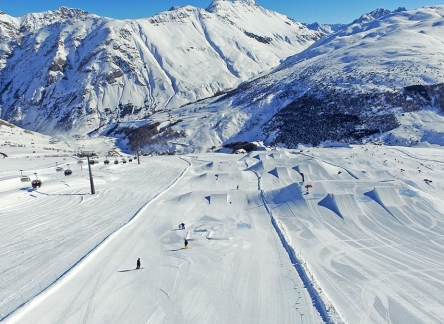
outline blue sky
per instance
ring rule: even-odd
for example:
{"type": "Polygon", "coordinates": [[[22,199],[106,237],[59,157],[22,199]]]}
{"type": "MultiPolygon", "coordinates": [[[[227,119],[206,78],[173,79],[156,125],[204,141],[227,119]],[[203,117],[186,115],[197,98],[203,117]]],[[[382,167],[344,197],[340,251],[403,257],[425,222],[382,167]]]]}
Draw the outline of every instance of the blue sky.
{"type": "MultiPolygon", "coordinates": [[[[444,0],[432,0],[432,3],[426,0],[375,0],[371,1],[351,0],[255,0],[258,4],[267,9],[273,10],[286,15],[300,22],[343,23],[349,23],[363,14],[378,8],[384,8],[393,10],[401,6],[411,10],[428,5],[444,4],[444,0]]],[[[61,6],[65,6],[73,8],[79,8],[98,15],[119,19],[128,19],[148,17],[177,5],[181,6],[186,4],[202,8],[207,8],[213,0],[95,0],[0,0],[0,9],[10,15],[16,17],[31,12],[38,12],[56,9],[61,6]]]]}

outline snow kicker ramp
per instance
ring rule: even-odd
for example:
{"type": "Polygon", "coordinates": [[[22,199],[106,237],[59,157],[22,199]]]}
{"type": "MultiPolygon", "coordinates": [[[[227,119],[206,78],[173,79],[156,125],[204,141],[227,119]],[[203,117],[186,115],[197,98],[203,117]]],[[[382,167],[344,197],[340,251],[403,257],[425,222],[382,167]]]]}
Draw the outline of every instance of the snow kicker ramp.
{"type": "Polygon", "coordinates": [[[311,174],[311,170],[310,165],[306,163],[302,163],[294,167],[294,171],[295,169],[298,173],[302,173],[306,176],[310,174],[311,174]]]}
{"type": "Polygon", "coordinates": [[[230,160],[228,161],[220,161],[220,162],[215,164],[215,169],[217,169],[219,171],[233,171],[238,170],[238,165],[237,160],[230,160]]]}
{"type": "Polygon", "coordinates": [[[304,174],[305,181],[312,181],[330,179],[332,178],[329,173],[324,170],[325,169],[314,161],[307,161],[309,162],[299,164],[292,168],[300,174],[304,174]]]}
{"type": "Polygon", "coordinates": [[[222,207],[227,205],[228,199],[228,195],[226,194],[211,194],[209,198],[211,206],[214,207],[220,206],[222,207]]]}
{"type": "Polygon", "coordinates": [[[206,163],[200,166],[194,168],[195,172],[203,172],[208,171],[213,169],[214,162],[206,162],[206,163]]]}
{"type": "Polygon", "coordinates": [[[402,209],[405,204],[394,186],[389,186],[385,187],[376,187],[371,191],[363,194],[371,198],[379,204],[397,221],[402,224],[410,224],[411,222],[406,216],[402,210],[402,209]]]}
{"type": "Polygon", "coordinates": [[[336,193],[333,197],[336,203],[338,209],[343,218],[349,218],[354,219],[361,216],[364,216],[364,214],[357,202],[355,195],[351,194],[342,194],[338,195],[336,193]]]}
{"type": "Polygon", "coordinates": [[[317,180],[349,180],[358,178],[345,169],[341,167],[330,164],[325,162],[312,159],[304,163],[301,163],[294,167],[293,169],[300,173],[304,174],[306,180],[312,181],[317,180]]]}
{"type": "Polygon", "coordinates": [[[291,179],[290,175],[288,171],[288,168],[284,166],[278,166],[269,172],[269,173],[273,175],[279,179],[291,179]]]}
{"type": "Polygon", "coordinates": [[[270,158],[269,154],[264,152],[265,153],[262,153],[258,154],[253,157],[254,158],[261,161],[266,160],[270,158]]]}
{"type": "Polygon", "coordinates": [[[320,201],[319,201],[318,205],[326,208],[334,213],[341,218],[344,219],[344,217],[339,209],[339,208],[333,195],[331,194],[327,194],[325,198],[320,201]]]}
{"type": "Polygon", "coordinates": [[[218,183],[221,182],[225,182],[223,183],[227,182],[231,180],[230,173],[223,173],[221,172],[216,174],[216,179],[218,183]]]}
{"type": "Polygon", "coordinates": [[[193,186],[193,188],[200,187],[204,188],[209,186],[214,187],[212,186],[216,186],[219,188],[223,187],[230,188],[234,187],[233,182],[234,180],[238,181],[238,182],[242,180],[242,174],[240,171],[224,172],[219,172],[209,171],[193,177],[190,182],[193,186]]]}
{"type": "Polygon", "coordinates": [[[339,179],[343,180],[358,179],[358,177],[346,169],[343,168],[324,161],[320,161],[320,164],[325,171],[331,175],[333,179],[339,179]]]}
{"type": "Polygon", "coordinates": [[[263,160],[260,161],[250,166],[244,171],[252,171],[261,174],[266,171],[268,171],[275,167],[275,166],[276,165],[271,162],[263,160]]]}
{"type": "Polygon", "coordinates": [[[284,158],[283,154],[279,153],[274,153],[270,154],[270,157],[274,159],[282,159],[284,158]]]}
{"type": "Polygon", "coordinates": [[[300,215],[306,215],[310,213],[310,210],[305,199],[302,194],[300,188],[297,184],[291,184],[291,185],[277,189],[271,190],[265,192],[265,196],[268,203],[278,207],[280,207],[273,210],[273,213],[280,218],[296,218],[300,215]]]}

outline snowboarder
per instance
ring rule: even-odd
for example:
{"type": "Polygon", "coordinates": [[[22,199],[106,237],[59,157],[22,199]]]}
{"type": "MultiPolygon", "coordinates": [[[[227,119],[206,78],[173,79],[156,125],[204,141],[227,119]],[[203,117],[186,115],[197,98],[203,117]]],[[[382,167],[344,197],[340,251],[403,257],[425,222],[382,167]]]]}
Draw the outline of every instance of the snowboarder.
{"type": "Polygon", "coordinates": [[[137,264],[136,269],[140,269],[141,265],[140,258],[137,259],[137,264]]]}
{"type": "Polygon", "coordinates": [[[188,243],[187,239],[184,239],[184,248],[187,249],[188,249],[188,243]]]}

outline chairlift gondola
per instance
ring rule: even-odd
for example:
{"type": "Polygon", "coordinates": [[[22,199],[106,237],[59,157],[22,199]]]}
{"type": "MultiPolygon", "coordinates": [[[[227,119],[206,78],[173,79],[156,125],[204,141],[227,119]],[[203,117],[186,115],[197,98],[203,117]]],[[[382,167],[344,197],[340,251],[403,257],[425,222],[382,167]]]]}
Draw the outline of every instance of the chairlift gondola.
{"type": "Polygon", "coordinates": [[[104,163],[106,165],[110,164],[109,163],[109,160],[105,160],[104,163]]]}
{"type": "Polygon", "coordinates": [[[58,162],[56,162],[56,172],[60,172],[64,170],[62,167],[58,166],[58,162]]]}
{"type": "Polygon", "coordinates": [[[68,169],[64,171],[64,175],[67,176],[71,175],[72,173],[72,171],[69,167],[69,163],[68,165],[68,169]]]}
{"type": "Polygon", "coordinates": [[[114,161],[114,165],[115,163],[116,165],[120,163],[119,162],[117,159],[114,161]]]}
{"type": "Polygon", "coordinates": [[[80,159],[76,162],[79,164],[83,164],[83,160],[80,160],[80,159]]]}
{"type": "Polygon", "coordinates": [[[23,170],[19,170],[21,171],[21,176],[20,178],[21,182],[28,182],[32,180],[28,177],[30,176],[24,175],[22,173],[23,170]]]}
{"type": "Polygon", "coordinates": [[[129,162],[132,162],[133,160],[131,158],[127,161],[129,162]]]}
{"type": "Polygon", "coordinates": [[[94,160],[90,160],[89,163],[90,165],[94,165],[95,163],[95,161],[94,160]]]}
{"type": "Polygon", "coordinates": [[[122,163],[125,164],[127,163],[126,159],[122,159],[122,163]]]}
{"type": "Polygon", "coordinates": [[[36,177],[36,179],[31,182],[32,188],[35,189],[38,187],[39,188],[41,187],[42,183],[42,181],[38,179],[37,174],[38,173],[34,173],[36,177]]]}

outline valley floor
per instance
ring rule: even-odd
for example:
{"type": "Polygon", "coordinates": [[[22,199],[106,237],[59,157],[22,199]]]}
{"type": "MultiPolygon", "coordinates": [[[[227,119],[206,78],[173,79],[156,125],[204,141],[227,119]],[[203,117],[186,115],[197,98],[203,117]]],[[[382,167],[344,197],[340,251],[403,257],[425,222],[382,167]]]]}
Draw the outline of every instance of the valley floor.
{"type": "Polygon", "coordinates": [[[0,161],[0,321],[6,323],[342,323],[444,323],[444,311],[441,304],[444,294],[444,229],[443,198],[444,160],[441,149],[425,148],[419,149],[368,145],[342,148],[253,152],[245,156],[218,154],[191,156],[142,157],[141,164],[100,164],[92,166],[97,193],[90,196],[86,169],[69,157],[62,163],[71,165],[74,174],[68,178],[55,171],[53,157],[38,161],[8,152],[8,158],[0,161]],[[43,182],[42,188],[31,190],[28,183],[20,183],[17,169],[36,170],[43,182]],[[141,259],[143,269],[135,270],[137,257],[141,259]],[[184,249],[184,239],[188,240],[190,249],[184,249]],[[179,230],[177,225],[183,222],[187,228],[179,230]]]}

